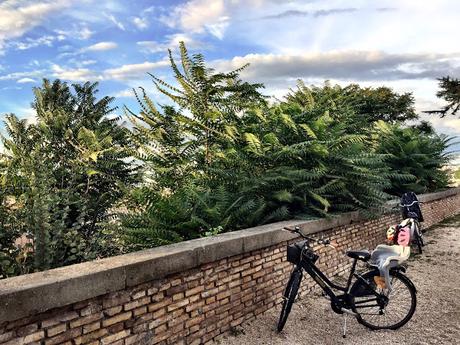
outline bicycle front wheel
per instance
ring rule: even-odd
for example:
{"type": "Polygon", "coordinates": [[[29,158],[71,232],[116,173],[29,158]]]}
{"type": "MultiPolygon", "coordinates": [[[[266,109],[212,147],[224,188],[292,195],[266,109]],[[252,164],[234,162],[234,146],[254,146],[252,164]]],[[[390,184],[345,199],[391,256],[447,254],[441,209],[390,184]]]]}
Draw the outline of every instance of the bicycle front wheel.
{"type": "Polygon", "coordinates": [[[418,224],[419,223],[416,223],[416,227],[414,233],[414,242],[417,246],[419,255],[420,254],[422,254],[422,248],[424,245],[423,236],[420,228],[418,224]]]}
{"type": "Polygon", "coordinates": [[[421,254],[422,254],[422,247],[424,246],[423,239],[420,235],[421,234],[417,234],[415,240],[418,250],[418,253],[421,254]]]}
{"type": "Polygon", "coordinates": [[[416,289],[410,280],[404,275],[398,272],[390,272],[390,277],[392,289],[389,293],[384,291],[377,286],[374,279],[375,276],[379,275],[379,271],[372,271],[361,276],[366,280],[367,284],[360,280],[356,281],[351,290],[352,297],[351,302],[352,310],[358,314],[357,321],[367,327],[373,330],[384,329],[390,329],[395,330],[401,327],[409,321],[415,312],[416,306],[416,289]],[[373,291],[377,293],[379,297],[374,294],[373,291]]]}
{"type": "Polygon", "coordinates": [[[302,276],[302,272],[300,268],[295,268],[290,277],[283,296],[283,300],[282,307],[278,324],[277,328],[278,332],[282,331],[284,327],[299,289],[302,276]]]}

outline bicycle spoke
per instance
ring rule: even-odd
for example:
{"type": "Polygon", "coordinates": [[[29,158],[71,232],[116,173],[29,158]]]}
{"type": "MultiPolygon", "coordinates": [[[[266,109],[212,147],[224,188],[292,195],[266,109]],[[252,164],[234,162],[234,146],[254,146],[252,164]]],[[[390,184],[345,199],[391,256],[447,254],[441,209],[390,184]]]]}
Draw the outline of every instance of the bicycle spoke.
{"type": "Polygon", "coordinates": [[[355,298],[353,302],[354,303],[354,307],[359,314],[362,321],[367,325],[372,325],[372,328],[392,328],[399,324],[411,313],[412,305],[412,294],[407,284],[397,276],[391,275],[391,284],[392,288],[390,292],[385,292],[380,289],[375,290],[388,298],[388,301],[382,309],[378,303],[379,298],[355,298]],[[371,302],[377,303],[374,306],[371,302]]]}

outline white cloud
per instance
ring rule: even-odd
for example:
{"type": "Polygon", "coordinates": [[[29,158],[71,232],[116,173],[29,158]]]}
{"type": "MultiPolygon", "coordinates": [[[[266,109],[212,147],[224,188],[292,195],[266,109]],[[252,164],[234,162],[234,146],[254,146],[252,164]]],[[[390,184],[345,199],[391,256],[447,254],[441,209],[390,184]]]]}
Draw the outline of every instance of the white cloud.
{"type": "Polygon", "coordinates": [[[460,1],[442,0],[421,3],[415,0],[403,0],[395,2],[391,0],[371,1],[356,0],[352,1],[339,0],[319,1],[257,1],[242,0],[226,2],[226,15],[232,18],[232,25],[225,30],[226,35],[241,44],[260,47],[259,51],[266,51],[274,53],[283,53],[298,54],[310,51],[328,51],[336,49],[381,50],[394,53],[426,51],[435,52],[451,52],[458,51],[458,47],[451,43],[457,40],[458,24],[458,14],[460,10],[460,1]],[[259,20],[264,17],[273,19],[259,20]]]}
{"type": "Polygon", "coordinates": [[[70,39],[86,40],[90,38],[91,38],[94,33],[94,32],[87,27],[85,23],[82,23],[78,24],[74,24],[72,29],[62,30],[57,29],[53,31],[65,40],[65,38],[70,39]]]}
{"type": "Polygon", "coordinates": [[[22,78],[18,80],[15,82],[20,83],[34,83],[37,81],[31,78],[22,78]]]}
{"type": "Polygon", "coordinates": [[[0,3],[0,49],[6,40],[19,37],[34,27],[42,23],[46,18],[54,13],[63,9],[71,4],[71,0],[60,0],[35,2],[27,2],[15,0],[7,0],[0,3]]]}
{"type": "Polygon", "coordinates": [[[265,20],[282,19],[292,17],[305,17],[309,16],[316,17],[327,16],[339,14],[343,14],[356,12],[359,10],[356,8],[345,7],[347,8],[341,8],[321,9],[312,11],[292,10],[286,10],[282,12],[261,17],[258,19],[265,20]]]}
{"type": "Polygon", "coordinates": [[[98,62],[95,60],[84,60],[79,63],[84,66],[89,65],[95,64],[98,62]]]}
{"type": "Polygon", "coordinates": [[[145,52],[152,53],[165,52],[167,48],[164,43],[160,43],[156,41],[140,41],[135,43],[140,47],[141,47],[141,50],[145,52]]]}
{"type": "MultiPolygon", "coordinates": [[[[419,119],[427,121],[431,123],[438,133],[443,133],[449,135],[458,135],[460,132],[460,119],[453,117],[446,117],[442,118],[437,115],[421,114],[419,119]]],[[[428,109],[433,109],[432,107],[428,109]]]]}
{"type": "Polygon", "coordinates": [[[100,80],[103,78],[95,72],[85,68],[67,69],[56,64],[51,67],[53,77],[65,80],[76,81],[89,81],[100,80]]]}
{"type": "Polygon", "coordinates": [[[137,46],[141,47],[141,51],[148,53],[156,53],[160,52],[165,53],[169,49],[173,50],[177,48],[182,40],[189,49],[195,49],[199,48],[203,49],[206,48],[205,44],[195,39],[189,35],[181,33],[177,33],[179,34],[168,35],[165,42],[149,41],[141,41],[137,42],[137,46]]]}
{"type": "Polygon", "coordinates": [[[134,98],[134,93],[132,88],[126,88],[128,89],[121,90],[112,94],[113,97],[120,98],[134,98]]]}
{"type": "Polygon", "coordinates": [[[19,119],[26,119],[29,124],[33,124],[36,123],[36,111],[29,105],[19,105],[14,107],[11,112],[17,115],[19,119]]]}
{"type": "Polygon", "coordinates": [[[41,77],[47,72],[44,70],[31,70],[33,71],[15,72],[4,75],[0,75],[0,81],[9,80],[18,80],[22,78],[34,78],[41,77]]]}
{"type": "Polygon", "coordinates": [[[25,50],[33,48],[40,46],[45,45],[49,47],[53,46],[54,41],[59,40],[59,36],[46,35],[35,39],[28,38],[23,41],[20,41],[12,42],[8,45],[14,46],[16,49],[21,50],[25,50]]]}
{"type": "Polygon", "coordinates": [[[104,72],[104,76],[106,79],[127,80],[140,77],[145,75],[146,73],[158,68],[166,66],[169,64],[168,61],[148,62],[147,61],[142,63],[136,64],[131,64],[123,65],[119,67],[105,70],[104,72]]]}
{"type": "Polygon", "coordinates": [[[219,70],[230,70],[240,67],[246,63],[251,63],[250,67],[244,71],[244,76],[252,79],[266,81],[269,85],[271,81],[278,80],[282,81],[288,78],[319,78],[328,79],[332,78],[352,81],[375,80],[386,80],[436,78],[443,75],[460,73],[460,68],[456,63],[460,58],[460,53],[450,54],[430,54],[426,53],[408,54],[391,54],[379,51],[362,51],[344,50],[346,51],[314,52],[296,55],[284,54],[249,54],[245,56],[237,56],[229,60],[217,60],[212,63],[219,70]]]}
{"type": "Polygon", "coordinates": [[[206,47],[206,44],[202,42],[197,40],[190,35],[185,33],[175,33],[177,34],[169,35],[167,37],[167,43],[169,48],[173,48],[174,49],[178,47],[180,42],[182,41],[186,44],[187,48],[192,49],[200,48],[202,49],[206,47]]]}
{"type": "Polygon", "coordinates": [[[80,30],[79,29],[79,34],[76,36],[84,40],[88,39],[95,33],[89,29],[90,28],[85,27],[80,30]]]}
{"type": "Polygon", "coordinates": [[[82,49],[82,51],[105,51],[114,49],[118,47],[118,45],[114,42],[100,42],[82,49]]]}
{"type": "Polygon", "coordinates": [[[138,17],[134,17],[132,21],[133,23],[138,29],[143,30],[147,28],[148,28],[149,24],[148,20],[145,18],[138,17]]]}
{"type": "Polygon", "coordinates": [[[146,8],[141,12],[144,14],[153,13],[155,9],[155,6],[150,6],[146,8]]]}
{"type": "Polygon", "coordinates": [[[165,24],[172,27],[180,27],[184,32],[201,33],[207,31],[220,39],[223,38],[225,30],[228,25],[229,18],[226,14],[226,8],[224,0],[191,0],[183,4],[176,6],[170,15],[160,17],[160,20],[165,24]]]}
{"type": "Polygon", "coordinates": [[[224,37],[225,31],[226,29],[229,25],[229,17],[223,16],[225,17],[220,17],[217,22],[210,24],[205,25],[206,29],[213,35],[219,39],[222,40],[224,37]]]}
{"type": "Polygon", "coordinates": [[[76,58],[71,58],[66,60],[67,65],[73,66],[76,68],[81,68],[87,66],[96,64],[99,61],[95,60],[82,60],[81,57],[74,57],[76,58]]]}
{"type": "Polygon", "coordinates": [[[188,29],[194,31],[201,32],[206,24],[211,24],[214,22],[218,21],[220,17],[224,15],[225,11],[225,6],[223,0],[216,0],[212,1],[202,0],[193,0],[188,2],[184,5],[180,6],[177,10],[180,16],[180,24],[184,29],[188,29]]]}
{"type": "Polygon", "coordinates": [[[125,26],[121,22],[117,20],[115,16],[111,14],[105,14],[106,17],[116,26],[121,30],[124,31],[126,30],[125,26]]]}
{"type": "Polygon", "coordinates": [[[151,72],[155,69],[167,66],[169,62],[165,60],[166,61],[148,62],[148,61],[136,64],[129,64],[105,70],[101,72],[94,71],[87,68],[69,68],[60,66],[56,64],[52,65],[51,70],[53,77],[65,80],[74,81],[87,81],[116,80],[127,81],[140,79],[146,76],[147,72],[151,72]]]}

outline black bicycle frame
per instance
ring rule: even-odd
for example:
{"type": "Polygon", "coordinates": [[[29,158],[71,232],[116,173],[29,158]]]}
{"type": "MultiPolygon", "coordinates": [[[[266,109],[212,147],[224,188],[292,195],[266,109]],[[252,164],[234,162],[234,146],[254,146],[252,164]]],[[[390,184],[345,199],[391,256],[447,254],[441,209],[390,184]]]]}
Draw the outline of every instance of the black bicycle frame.
{"type": "MultiPolygon", "coordinates": [[[[330,281],[328,277],[312,262],[308,260],[303,260],[300,265],[313,279],[323,290],[330,298],[332,303],[335,305],[341,305],[344,300],[340,297],[348,297],[353,277],[361,280],[373,293],[377,297],[381,297],[381,295],[375,291],[371,285],[364,279],[358,274],[355,274],[356,269],[357,259],[354,259],[350,273],[345,287],[337,285],[330,281]],[[343,295],[336,295],[332,289],[335,289],[343,292],[343,295]]],[[[363,307],[371,307],[369,306],[360,306],[363,307]]]]}

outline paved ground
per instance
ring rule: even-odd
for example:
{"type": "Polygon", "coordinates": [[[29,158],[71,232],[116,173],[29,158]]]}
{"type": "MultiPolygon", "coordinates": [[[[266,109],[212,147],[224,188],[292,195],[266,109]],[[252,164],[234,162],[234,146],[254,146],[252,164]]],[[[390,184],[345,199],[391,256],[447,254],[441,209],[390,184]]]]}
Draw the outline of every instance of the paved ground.
{"type": "Polygon", "coordinates": [[[425,233],[426,248],[425,253],[410,260],[407,274],[417,287],[417,308],[413,317],[405,326],[396,331],[372,331],[357,323],[353,318],[349,317],[347,339],[341,338],[342,317],[332,312],[328,301],[318,296],[307,296],[295,303],[284,330],[280,335],[275,330],[280,307],[265,313],[254,321],[246,323],[240,328],[235,330],[234,334],[215,342],[222,345],[251,344],[257,345],[268,344],[332,344],[380,344],[460,344],[460,216],[449,220],[431,229],[425,233]]]}

